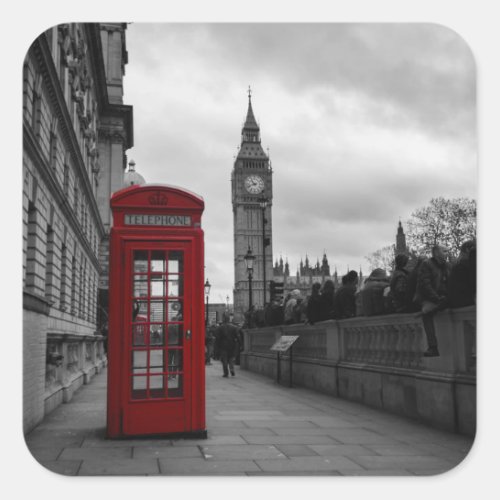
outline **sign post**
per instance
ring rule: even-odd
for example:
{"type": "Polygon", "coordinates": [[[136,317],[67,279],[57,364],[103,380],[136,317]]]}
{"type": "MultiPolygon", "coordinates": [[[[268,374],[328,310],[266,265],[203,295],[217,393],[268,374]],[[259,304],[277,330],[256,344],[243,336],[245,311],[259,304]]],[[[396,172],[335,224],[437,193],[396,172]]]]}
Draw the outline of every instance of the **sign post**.
{"type": "Polygon", "coordinates": [[[292,387],[292,372],[293,346],[294,342],[299,338],[298,334],[293,336],[281,336],[279,340],[269,349],[272,351],[276,351],[277,355],[277,383],[281,382],[280,381],[280,373],[281,369],[280,362],[280,352],[285,352],[290,350],[289,359],[289,387],[292,387]]]}

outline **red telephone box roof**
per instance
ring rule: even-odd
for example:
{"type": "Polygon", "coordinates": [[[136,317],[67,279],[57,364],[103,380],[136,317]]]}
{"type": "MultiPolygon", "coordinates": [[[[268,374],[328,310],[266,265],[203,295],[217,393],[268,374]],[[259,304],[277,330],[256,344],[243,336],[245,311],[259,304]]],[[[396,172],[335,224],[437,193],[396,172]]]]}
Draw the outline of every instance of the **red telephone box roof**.
{"type": "Polygon", "coordinates": [[[174,186],[163,184],[145,184],[143,185],[134,185],[120,190],[113,193],[110,202],[112,208],[121,208],[142,207],[150,209],[168,208],[171,209],[191,209],[203,211],[204,207],[204,201],[202,197],[185,189],[174,186]]]}

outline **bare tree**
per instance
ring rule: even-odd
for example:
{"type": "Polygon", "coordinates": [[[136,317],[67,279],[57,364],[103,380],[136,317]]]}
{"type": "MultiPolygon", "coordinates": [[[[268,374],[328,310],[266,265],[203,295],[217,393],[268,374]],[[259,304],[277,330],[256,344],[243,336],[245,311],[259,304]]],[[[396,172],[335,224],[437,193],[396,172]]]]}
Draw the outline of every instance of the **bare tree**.
{"type": "Polygon", "coordinates": [[[395,245],[393,244],[382,248],[372,253],[364,258],[368,260],[369,264],[370,272],[377,268],[385,269],[387,273],[391,272],[394,266],[395,252],[395,245]]]}
{"type": "Polygon", "coordinates": [[[431,199],[429,206],[415,210],[407,222],[407,237],[409,246],[421,254],[429,254],[433,246],[437,244],[446,246],[454,257],[458,256],[460,247],[464,241],[476,238],[476,201],[468,198],[447,199],[440,197],[431,199]]]}

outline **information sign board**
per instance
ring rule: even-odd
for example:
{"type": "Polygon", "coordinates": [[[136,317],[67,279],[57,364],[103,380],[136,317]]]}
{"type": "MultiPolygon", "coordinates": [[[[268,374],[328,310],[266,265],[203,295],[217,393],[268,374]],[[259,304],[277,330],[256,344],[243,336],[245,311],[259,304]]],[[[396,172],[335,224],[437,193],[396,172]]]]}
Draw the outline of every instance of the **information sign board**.
{"type": "Polygon", "coordinates": [[[279,340],[270,348],[271,351],[286,352],[300,336],[296,335],[294,336],[281,336],[279,340]]]}

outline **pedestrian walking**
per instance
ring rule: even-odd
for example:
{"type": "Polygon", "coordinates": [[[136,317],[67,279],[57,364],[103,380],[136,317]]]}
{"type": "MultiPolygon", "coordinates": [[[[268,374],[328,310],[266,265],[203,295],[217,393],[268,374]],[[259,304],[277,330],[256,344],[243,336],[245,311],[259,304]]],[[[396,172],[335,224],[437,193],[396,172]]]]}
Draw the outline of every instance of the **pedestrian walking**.
{"type": "Polygon", "coordinates": [[[216,357],[221,361],[223,369],[223,377],[228,377],[230,371],[232,376],[235,376],[235,359],[240,347],[240,340],[239,329],[234,325],[229,322],[229,316],[224,312],[223,319],[223,323],[216,328],[215,335],[215,343],[214,345],[216,357]]]}

